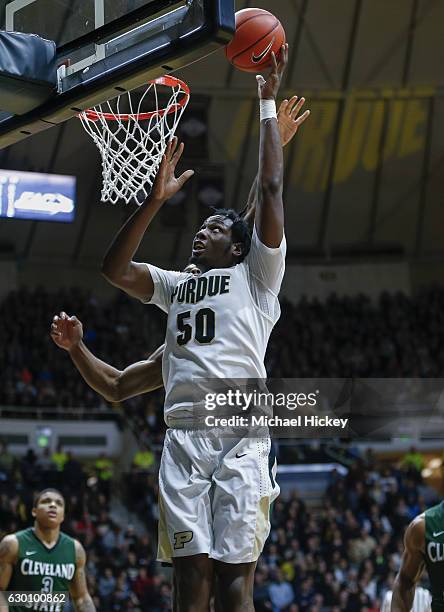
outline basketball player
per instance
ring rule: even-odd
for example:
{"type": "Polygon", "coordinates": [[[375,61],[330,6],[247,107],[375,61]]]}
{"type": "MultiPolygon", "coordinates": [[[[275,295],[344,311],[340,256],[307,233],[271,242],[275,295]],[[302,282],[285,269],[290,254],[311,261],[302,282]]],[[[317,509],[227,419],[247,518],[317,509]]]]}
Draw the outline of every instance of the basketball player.
{"type": "MultiPolygon", "coordinates": [[[[36,494],[32,514],[35,519],[34,526],[19,532],[5,536],[0,544],[0,591],[10,591],[15,593],[32,592],[42,595],[42,601],[34,603],[32,607],[28,605],[14,606],[13,610],[19,612],[30,610],[39,610],[49,612],[60,612],[65,608],[63,603],[47,603],[51,595],[69,592],[77,612],[95,612],[95,607],[87,588],[85,573],[86,556],[82,544],[60,531],[60,527],[64,519],[65,509],[65,501],[61,493],[55,489],[49,488],[36,494]]],[[[0,601],[0,610],[8,610],[7,604],[0,601]]]]}
{"type": "MultiPolygon", "coordinates": [[[[120,401],[136,395],[150,391],[162,386],[162,376],[161,365],[164,346],[159,347],[147,360],[133,364],[121,371],[95,357],[82,342],[83,331],[81,322],[75,317],[69,317],[63,312],[59,316],[55,316],[52,324],[51,335],[55,343],[69,352],[72,360],[87,383],[109,401],[120,401]]],[[[278,124],[281,142],[283,147],[290,142],[296,133],[300,125],[306,120],[310,113],[308,110],[299,116],[300,111],[305,101],[303,97],[299,101],[296,95],[289,100],[285,100],[281,103],[278,113],[278,124]]],[[[255,177],[248,199],[247,205],[242,214],[249,224],[253,223],[255,214],[257,195],[257,181],[255,177]]],[[[194,264],[190,264],[184,271],[200,275],[200,269],[194,264]]],[[[218,600],[215,609],[223,609],[218,600]]],[[[178,603],[174,601],[174,610],[178,610],[178,603]]]]}
{"type": "MultiPolygon", "coordinates": [[[[391,608],[391,612],[409,612],[412,608],[415,596],[415,587],[419,580],[425,565],[431,585],[432,599],[431,612],[444,612],[444,502],[441,503],[427,510],[412,521],[406,531],[404,541],[405,547],[399,572],[395,580],[391,608]]],[[[423,606],[422,610],[427,610],[427,606],[423,606]]]]}
{"type": "Polygon", "coordinates": [[[163,157],[149,198],[130,218],[117,235],[104,259],[103,272],[111,283],[147,303],[154,303],[169,314],[163,362],[163,377],[166,389],[165,418],[169,428],[166,434],[159,476],[160,499],[159,560],[173,562],[178,608],[182,612],[208,612],[214,575],[219,589],[218,599],[227,612],[253,609],[252,592],[255,565],[269,531],[269,507],[279,490],[268,470],[270,439],[224,438],[219,431],[209,432],[204,439],[191,430],[193,403],[189,383],[195,378],[267,378],[263,361],[270,333],[280,314],[277,297],[283,277],[286,246],[283,230],[284,215],[282,198],[283,158],[277,120],[275,101],[288,57],[288,47],[283,46],[279,61],[272,55],[273,67],[267,80],[257,76],[260,102],[260,133],[257,210],[251,238],[246,223],[233,211],[220,210],[205,221],[193,240],[191,261],[202,271],[200,276],[162,270],[152,265],[133,262],[133,258],[150,223],[165,201],[172,197],[194,173],[189,169],[176,179],[175,169],[184,149],[175,138],[170,142],[163,157]]]}
{"type": "MultiPolygon", "coordinates": [[[[169,458],[164,451],[162,493],[161,501],[163,508],[163,547],[161,542],[161,558],[168,560],[172,553],[178,589],[180,610],[206,610],[213,577],[213,559],[220,589],[220,597],[226,610],[246,609],[252,606],[251,594],[254,566],[268,532],[268,508],[275,485],[270,479],[264,484],[268,487],[270,495],[254,502],[266,502],[259,511],[252,499],[257,493],[256,487],[243,483],[243,513],[238,511],[238,525],[223,513],[238,507],[233,492],[227,492],[228,505],[222,497],[222,491],[218,492],[219,505],[215,502],[212,509],[218,522],[209,520],[208,508],[196,507],[191,518],[194,526],[198,527],[198,520],[205,519],[200,531],[178,531],[175,525],[190,518],[183,491],[189,484],[190,475],[183,474],[184,467],[177,459],[182,448],[177,438],[182,432],[173,429],[168,434],[169,458]],[[257,519],[251,533],[251,511],[248,517],[241,517],[252,509],[257,519]],[[169,513],[168,528],[165,524],[165,513],[169,513]],[[175,467],[183,470],[179,475],[173,473],[175,467]],[[176,483],[168,483],[175,475],[178,479],[176,483]],[[177,457],[171,459],[174,446],[177,457]],[[213,538],[221,540],[213,545],[213,538]]],[[[239,221],[234,212],[217,215],[214,221],[208,220],[198,236],[203,234],[200,247],[195,241],[193,258],[204,274],[214,268],[223,267],[232,272],[233,285],[248,282],[257,300],[262,297],[262,309],[269,305],[274,312],[262,325],[262,342],[258,349],[262,358],[268,338],[278,310],[275,292],[268,287],[268,283],[279,285],[283,271],[283,252],[285,248],[282,229],[282,155],[277,154],[276,121],[267,116],[267,109],[265,105],[261,129],[261,163],[257,184],[261,220],[258,224],[260,237],[254,231],[252,253],[249,257],[249,267],[256,276],[245,274],[247,266],[235,266],[247,251],[249,238],[242,226],[235,228],[239,221]],[[237,231],[247,247],[243,253],[243,245],[233,242],[231,235],[237,231]],[[254,285],[258,280],[263,292],[254,285]],[[223,237],[220,239],[211,237],[205,233],[223,237]]],[[[174,141],[168,148],[150,198],[119,234],[105,261],[104,271],[117,286],[123,286],[128,293],[147,299],[154,288],[152,274],[161,275],[162,271],[151,267],[139,266],[131,260],[147,226],[164,199],[174,194],[191,174],[187,171],[178,181],[174,176],[174,170],[183,149],[174,141]],[[119,259],[127,259],[125,267],[133,268],[128,277],[119,278],[119,259]]],[[[287,59],[287,51],[285,47],[279,67],[274,58],[274,68],[268,81],[259,78],[259,90],[262,98],[273,98],[276,94],[287,59]]],[[[210,445],[204,450],[214,465],[226,463],[239,453],[239,444],[250,444],[250,440],[240,440],[238,444],[217,453],[210,445]]],[[[250,461],[239,463],[239,469],[257,477],[263,466],[257,465],[266,457],[269,444],[267,439],[262,458],[252,449],[250,461]]],[[[185,441],[188,446],[186,464],[199,449],[195,447],[197,442],[190,434],[185,441]]],[[[264,377],[263,364],[258,367],[256,354],[250,348],[249,358],[256,361],[251,369],[246,371],[264,377]]],[[[211,480],[210,476],[202,484],[201,500],[206,503],[211,480]]],[[[214,470],[211,476],[214,483],[227,466],[219,465],[219,475],[214,470]]],[[[174,280],[190,280],[190,276],[172,272],[174,280]]],[[[167,400],[172,388],[167,375],[167,400]]],[[[231,337],[234,353],[239,339],[231,337]]],[[[174,357],[174,337],[172,350],[167,346],[169,357],[174,357]]],[[[255,316],[257,308],[249,306],[255,316]]]]}
{"type": "MultiPolygon", "coordinates": [[[[58,315],[54,316],[51,328],[51,337],[58,346],[68,351],[73,362],[86,382],[97,392],[110,402],[122,401],[131,397],[151,391],[163,386],[162,373],[162,361],[164,345],[155,350],[147,359],[133,364],[121,371],[97,358],[83,343],[83,330],[82,323],[74,316],[70,317],[63,312],[58,315]]],[[[299,115],[305,100],[293,95],[289,100],[284,100],[281,104],[278,111],[278,125],[282,147],[286,146],[293,138],[304,121],[308,118],[310,111],[306,110],[303,114],[299,115]]],[[[255,215],[257,195],[257,176],[250,190],[247,204],[240,214],[249,224],[253,224],[255,215]]],[[[194,264],[189,264],[183,271],[195,274],[200,274],[200,269],[194,264]]]]}

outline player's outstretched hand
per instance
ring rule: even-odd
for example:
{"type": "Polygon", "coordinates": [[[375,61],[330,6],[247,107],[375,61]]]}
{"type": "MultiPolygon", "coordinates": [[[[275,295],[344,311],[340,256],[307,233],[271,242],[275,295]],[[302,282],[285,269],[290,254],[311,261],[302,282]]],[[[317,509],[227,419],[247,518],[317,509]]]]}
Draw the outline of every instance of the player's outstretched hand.
{"type": "Polygon", "coordinates": [[[257,75],[256,78],[258,85],[258,94],[260,99],[276,99],[282,78],[284,72],[288,62],[288,42],[281,47],[278,61],[274,52],[271,53],[272,65],[271,71],[266,81],[261,75],[257,75]]]}
{"type": "Polygon", "coordinates": [[[280,106],[277,115],[279,132],[280,132],[282,147],[289,143],[294,136],[303,122],[307,119],[310,114],[310,110],[306,110],[302,115],[298,116],[305,102],[305,98],[301,97],[298,101],[298,96],[293,96],[288,100],[283,100],[280,106]]]}
{"type": "Polygon", "coordinates": [[[69,351],[80,343],[83,337],[83,327],[81,322],[74,316],[68,316],[65,312],[61,312],[59,316],[54,316],[50,333],[51,337],[57,346],[66,350],[69,351]]]}
{"type": "Polygon", "coordinates": [[[170,198],[181,189],[187,180],[194,174],[194,170],[188,170],[176,178],[175,174],[175,170],[184,150],[184,144],[178,142],[178,137],[173,137],[166,147],[165,153],[162,158],[151,192],[150,197],[163,202],[170,198]]]}

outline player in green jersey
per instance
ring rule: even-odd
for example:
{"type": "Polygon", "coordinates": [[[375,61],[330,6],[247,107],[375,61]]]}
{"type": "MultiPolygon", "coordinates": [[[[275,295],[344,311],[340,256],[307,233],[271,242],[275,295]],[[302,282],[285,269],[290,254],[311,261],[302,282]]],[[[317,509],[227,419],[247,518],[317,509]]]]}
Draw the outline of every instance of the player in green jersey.
{"type": "Polygon", "coordinates": [[[409,612],[413,604],[415,592],[415,587],[420,578],[424,568],[426,566],[431,585],[432,597],[432,612],[444,612],[444,501],[439,504],[427,510],[412,521],[405,532],[405,548],[400,569],[394,584],[391,612],[409,612]]]}
{"type": "MultiPolygon", "coordinates": [[[[86,554],[82,546],[78,541],[59,531],[65,515],[65,502],[61,493],[55,489],[49,488],[40,492],[35,498],[32,513],[35,520],[34,526],[14,534],[7,535],[0,543],[0,591],[7,591],[15,594],[8,597],[10,609],[19,612],[32,610],[44,612],[61,612],[67,600],[68,592],[72,599],[76,612],[95,612],[95,607],[87,588],[85,573],[86,554]],[[33,591],[31,604],[25,603],[22,594],[33,591]],[[66,594],[60,597],[60,593],[66,594]]],[[[1,612],[8,610],[8,603],[3,596],[0,606],[1,612]]]]}

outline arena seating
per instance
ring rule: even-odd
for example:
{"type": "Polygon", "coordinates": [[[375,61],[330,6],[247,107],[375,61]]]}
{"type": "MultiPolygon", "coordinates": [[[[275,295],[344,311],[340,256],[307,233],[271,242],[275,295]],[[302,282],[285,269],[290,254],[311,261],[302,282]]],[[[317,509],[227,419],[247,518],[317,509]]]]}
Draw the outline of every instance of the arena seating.
{"type": "MultiPolygon", "coordinates": [[[[274,506],[272,531],[256,573],[255,602],[256,611],[319,612],[376,612],[386,590],[391,586],[400,561],[403,531],[412,518],[425,507],[420,473],[412,474],[413,467],[398,469],[378,466],[374,459],[356,459],[345,478],[333,473],[322,509],[309,509],[294,491],[289,499],[278,499],[274,506]]],[[[403,295],[382,295],[376,304],[365,297],[343,298],[333,296],[325,303],[303,299],[297,304],[282,302],[282,317],[272,336],[266,362],[269,373],[274,376],[438,376],[444,365],[444,289],[431,289],[411,299],[403,295]]],[[[86,343],[99,356],[119,368],[147,356],[163,339],[163,314],[120,295],[112,302],[102,304],[78,288],[51,293],[41,289],[21,290],[9,295],[0,305],[0,342],[6,349],[0,357],[3,382],[0,392],[0,406],[53,406],[61,409],[87,406],[99,410],[107,406],[103,399],[88,389],[68,359],[49,339],[49,325],[53,315],[61,310],[77,315],[84,323],[86,343]]],[[[134,467],[127,478],[126,504],[143,519],[148,535],[140,536],[132,528],[116,525],[109,515],[109,500],[99,481],[89,487],[84,473],[88,469],[71,457],[69,481],[78,483],[72,488],[66,478],[58,480],[69,502],[65,529],[81,539],[87,550],[90,588],[101,611],[139,610],[155,612],[169,610],[171,585],[155,561],[154,540],[158,514],[156,464],[146,471],[134,467]]],[[[48,485],[49,464],[31,452],[19,460],[2,448],[0,466],[0,536],[30,524],[31,492],[48,485]]],[[[156,450],[162,440],[164,428],[161,411],[162,392],[127,401],[124,408],[138,428],[142,442],[156,450]]]]}
{"type": "MultiPolygon", "coordinates": [[[[375,612],[386,590],[391,586],[400,561],[403,531],[411,519],[425,508],[420,476],[407,469],[381,468],[373,460],[359,459],[351,467],[345,478],[333,472],[322,509],[308,509],[295,490],[287,499],[278,499],[274,506],[272,531],[258,566],[255,585],[255,603],[257,612],[285,610],[289,612],[356,612],[360,611],[375,612]]],[[[89,469],[71,456],[61,473],[50,472],[32,452],[19,460],[3,448],[0,466],[0,537],[31,524],[32,491],[53,484],[60,486],[66,496],[67,510],[64,530],[81,540],[88,553],[88,581],[98,610],[105,612],[132,610],[156,612],[169,610],[171,586],[161,567],[155,561],[155,534],[157,517],[157,474],[145,473],[145,480],[140,480],[140,473],[135,468],[126,478],[129,510],[141,512],[147,529],[146,535],[139,535],[132,526],[116,524],[110,516],[109,500],[99,481],[92,483],[85,477],[89,469]]]]}

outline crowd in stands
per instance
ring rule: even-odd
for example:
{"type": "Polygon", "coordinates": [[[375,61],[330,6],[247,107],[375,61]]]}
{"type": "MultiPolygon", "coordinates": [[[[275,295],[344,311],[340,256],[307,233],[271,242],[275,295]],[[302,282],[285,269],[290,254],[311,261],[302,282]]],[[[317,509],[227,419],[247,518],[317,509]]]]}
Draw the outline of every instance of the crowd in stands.
{"type": "MultiPolygon", "coordinates": [[[[77,316],[84,324],[84,341],[97,356],[120,369],[134,362],[145,358],[157,347],[163,343],[165,315],[157,308],[143,305],[119,292],[115,300],[102,303],[86,291],[78,289],[65,289],[52,293],[40,288],[29,290],[24,288],[9,294],[0,304],[0,345],[5,348],[0,353],[0,370],[2,374],[2,384],[0,388],[0,406],[48,408],[54,412],[53,416],[64,415],[69,408],[71,416],[80,407],[79,418],[87,418],[90,411],[104,411],[112,408],[103,398],[88,387],[73,366],[68,355],[54,344],[49,335],[50,326],[53,316],[63,311],[77,316]]],[[[114,412],[117,419],[123,410],[130,416],[129,424],[137,434],[143,445],[152,444],[160,445],[163,439],[164,427],[162,413],[163,391],[134,398],[114,412]]]]}
{"type": "Polygon", "coordinates": [[[382,293],[376,303],[366,296],[340,297],[333,294],[324,302],[302,298],[296,305],[282,299],[282,315],[272,335],[267,356],[267,371],[276,377],[441,377],[444,367],[444,288],[434,287],[426,289],[412,297],[399,293],[394,294],[382,293]]]}
{"type": "MultiPolygon", "coordinates": [[[[324,302],[302,298],[296,305],[282,299],[282,315],[272,334],[266,357],[267,372],[273,377],[440,377],[444,367],[444,288],[435,287],[413,296],[383,293],[375,304],[367,296],[339,297],[333,295],[324,302]]],[[[45,406],[61,410],[68,408],[105,409],[110,407],[103,398],[88,388],[73,366],[68,355],[54,345],[49,336],[49,327],[53,315],[63,310],[78,317],[83,322],[85,342],[97,356],[120,369],[147,356],[164,341],[165,316],[157,307],[143,305],[119,292],[114,300],[103,303],[84,290],[74,289],[49,292],[41,288],[31,290],[24,288],[9,294],[0,304],[0,345],[6,349],[0,352],[0,367],[3,383],[0,389],[0,406],[45,406]]],[[[164,428],[161,408],[163,396],[161,391],[127,401],[123,409],[132,416],[134,428],[145,443],[161,444],[164,428]]]]}
{"type": "MultiPolygon", "coordinates": [[[[414,462],[406,459],[399,468],[378,465],[370,453],[350,464],[346,477],[333,472],[321,509],[309,509],[295,491],[277,499],[273,511],[272,530],[256,570],[254,594],[256,612],[377,612],[386,591],[391,588],[400,563],[403,534],[411,519],[425,509],[425,493],[430,506],[435,500],[423,484],[414,462]]],[[[155,560],[155,536],[158,517],[156,472],[145,472],[145,482],[135,478],[141,468],[135,464],[127,480],[129,506],[144,513],[147,530],[143,535],[130,525],[118,525],[110,515],[109,485],[112,481],[112,463],[105,455],[86,466],[59,447],[55,453],[44,452],[38,457],[31,450],[18,461],[3,444],[0,449],[0,537],[31,524],[32,491],[56,485],[66,496],[67,510],[63,530],[81,540],[87,552],[87,574],[90,591],[100,612],[127,611],[159,612],[171,610],[171,586],[169,578],[155,560]]]]}
{"type": "Polygon", "coordinates": [[[378,612],[386,591],[391,589],[400,564],[403,547],[403,537],[406,527],[413,518],[428,506],[438,501],[436,495],[423,485],[420,474],[412,463],[407,461],[399,468],[378,466],[370,453],[368,459],[357,459],[350,467],[345,478],[333,472],[321,511],[313,513],[295,493],[287,500],[277,499],[273,512],[272,531],[258,566],[255,579],[255,612],[378,612]]]}
{"type": "MultiPolygon", "coordinates": [[[[382,468],[366,458],[352,461],[346,478],[334,473],[321,510],[313,511],[294,492],[289,500],[279,498],[274,507],[272,532],[258,566],[255,579],[255,605],[258,612],[376,612],[386,590],[390,588],[399,565],[405,527],[425,506],[418,456],[398,468],[382,468]]],[[[90,588],[100,612],[127,610],[158,612],[170,609],[171,585],[155,561],[154,536],[158,519],[156,453],[163,439],[162,394],[161,390],[112,407],[129,416],[128,421],[142,443],[126,481],[128,506],[143,517],[148,536],[137,534],[133,528],[119,526],[110,517],[110,493],[114,478],[112,462],[104,455],[87,468],[62,449],[37,456],[31,450],[19,461],[4,448],[0,448],[0,536],[31,524],[32,491],[51,484],[61,487],[67,498],[68,514],[64,529],[80,538],[87,551],[90,588]]],[[[282,316],[272,335],[266,359],[267,372],[273,377],[379,377],[440,377],[444,364],[444,289],[434,288],[412,297],[383,294],[376,303],[363,296],[351,298],[332,296],[324,303],[303,298],[297,305],[282,299],[282,316]]],[[[83,290],[73,289],[51,293],[41,288],[33,290],[22,289],[8,295],[0,304],[0,368],[2,372],[0,406],[46,406],[61,411],[78,407],[105,411],[111,406],[87,387],[67,356],[49,338],[50,319],[62,309],[83,321],[85,342],[98,357],[119,368],[144,358],[163,341],[165,318],[159,310],[120,295],[104,304],[83,290]]]]}

